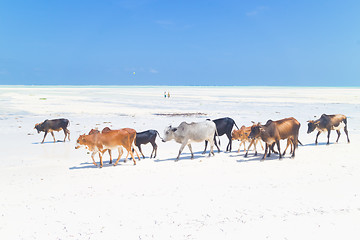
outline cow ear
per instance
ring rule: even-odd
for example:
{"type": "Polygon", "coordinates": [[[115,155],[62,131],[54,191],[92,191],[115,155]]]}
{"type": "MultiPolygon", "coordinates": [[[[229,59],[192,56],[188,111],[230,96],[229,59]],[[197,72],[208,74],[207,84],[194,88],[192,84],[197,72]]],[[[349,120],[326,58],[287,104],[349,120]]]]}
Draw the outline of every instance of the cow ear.
{"type": "Polygon", "coordinates": [[[173,133],[174,132],[177,131],[177,128],[172,128],[173,133]]]}

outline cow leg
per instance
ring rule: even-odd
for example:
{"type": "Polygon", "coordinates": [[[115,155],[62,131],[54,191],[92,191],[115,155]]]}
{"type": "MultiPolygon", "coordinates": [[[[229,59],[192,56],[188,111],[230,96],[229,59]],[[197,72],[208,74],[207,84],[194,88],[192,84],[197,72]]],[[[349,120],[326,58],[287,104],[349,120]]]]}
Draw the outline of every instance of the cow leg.
{"type": "Polygon", "coordinates": [[[350,142],[348,134],[347,126],[344,127],[344,131],[346,134],[348,143],[350,143],[350,142]]]}
{"type": "Polygon", "coordinates": [[[230,152],[231,152],[232,148],[232,140],[231,133],[228,133],[226,134],[229,140],[229,142],[227,146],[227,149],[226,150],[230,152]]]}
{"type": "Polygon", "coordinates": [[[63,129],[65,137],[64,136],[64,141],[62,142],[65,142],[67,135],[67,130],[65,129],[63,129]]]}
{"type": "Polygon", "coordinates": [[[328,132],[327,139],[328,137],[327,145],[329,145],[329,141],[331,130],[328,130],[328,132]]]}
{"type": "MultiPolygon", "coordinates": [[[[292,149],[291,141],[289,137],[287,140],[287,145],[283,153],[283,155],[285,155],[287,148],[288,150],[288,148],[290,144],[291,148],[292,149]]],[[[290,154],[292,151],[293,150],[291,150],[290,154]]]]}
{"type": "MultiPolygon", "coordinates": [[[[238,154],[240,152],[242,143],[244,142],[242,140],[239,145],[239,148],[237,152],[238,154]]],[[[244,149],[245,149],[245,145],[244,144],[244,149]]],[[[244,150],[244,151],[245,151],[245,150],[244,150]]]]}
{"type": "Polygon", "coordinates": [[[210,141],[210,148],[209,157],[210,157],[212,153],[213,157],[215,155],[213,149],[214,151],[214,143],[216,143],[216,142],[215,138],[213,142],[210,141]]]}
{"type": "MultiPolygon", "coordinates": [[[[136,161],[135,158],[131,150],[131,146],[130,149],[127,149],[128,150],[128,155],[129,153],[129,152],[132,158],[135,166],[136,165],[136,161]]],[[[137,151],[135,150],[135,152],[137,151]]],[[[134,148],[135,149],[135,148],[134,148]]],[[[139,157],[139,156],[138,156],[139,157]]],[[[140,158],[139,158],[140,159],[140,158]]]]}
{"type": "Polygon", "coordinates": [[[254,144],[253,142],[254,147],[255,155],[257,155],[256,143],[258,140],[259,139],[255,140],[254,138],[254,144]]]}
{"type": "Polygon", "coordinates": [[[319,144],[318,143],[318,138],[321,133],[320,131],[319,131],[316,136],[315,145],[319,144]]]}
{"type": "Polygon", "coordinates": [[[246,157],[248,156],[248,152],[250,148],[252,145],[253,143],[254,145],[254,141],[256,140],[252,139],[249,145],[245,155],[243,156],[246,157]]]}
{"type": "Polygon", "coordinates": [[[191,144],[189,144],[187,145],[191,153],[191,159],[195,158],[194,157],[194,154],[193,153],[191,144]]]}
{"type": "Polygon", "coordinates": [[[48,132],[49,131],[45,131],[44,137],[41,143],[43,144],[46,136],[48,132]]]}
{"type": "Polygon", "coordinates": [[[112,164],[112,159],[111,150],[109,148],[108,151],[110,158],[109,164],[112,164]]]}
{"type": "Polygon", "coordinates": [[[66,131],[68,135],[68,139],[70,142],[70,132],[67,128],[66,131]]]}
{"type": "Polygon", "coordinates": [[[266,159],[268,148],[269,150],[269,144],[265,143],[265,152],[261,160],[262,161],[264,161],[266,159]]]}
{"type": "Polygon", "coordinates": [[[103,166],[102,153],[101,155],[99,151],[100,164],[100,168],[104,167],[103,166]]]}
{"type": "Polygon", "coordinates": [[[206,151],[208,143],[207,139],[206,141],[205,139],[205,148],[203,152],[201,153],[204,154],[206,153],[206,151]]]}
{"type": "Polygon", "coordinates": [[[132,149],[133,147],[135,154],[137,155],[139,162],[141,160],[138,152],[135,147],[134,142],[132,145],[132,149]]]}
{"type": "Polygon", "coordinates": [[[280,149],[280,141],[278,140],[277,139],[276,144],[278,149],[279,155],[279,159],[283,158],[282,157],[280,149]]]}
{"type": "Polygon", "coordinates": [[[292,141],[291,149],[292,153],[291,158],[294,158],[295,156],[295,151],[297,143],[296,142],[295,138],[290,140],[292,141]]]}
{"type": "Polygon", "coordinates": [[[261,145],[262,150],[264,150],[264,148],[261,141],[260,140],[259,138],[257,141],[258,142],[260,142],[260,147],[261,145]]]}
{"type": "MultiPolygon", "coordinates": [[[[141,149],[141,145],[139,145],[138,148],[143,158],[144,160],[145,158],[145,157],[141,149]]],[[[135,150],[135,148],[132,149],[135,150]]]]}
{"type": "Polygon", "coordinates": [[[340,131],[341,130],[336,130],[336,131],[338,135],[336,142],[337,144],[339,139],[339,138],[341,134],[340,131]]]}
{"type": "Polygon", "coordinates": [[[119,147],[118,150],[119,154],[117,159],[115,163],[114,164],[115,167],[118,163],[123,153],[123,151],[122,147],[119,147]]]}
{"type": "Polygon", "coordinates": [[[271,151],[275,152],[274,149],[275,142],[273,143],[272,144],[268,146],[268,150],[267,157],[270,157],[271,155],[271,151]]]}
{"type": "Polygon", "coordinates": [[[179,151],[178,155],[175,161],[178,161],[181,153],[186,145],[187,145],[187,141],[183,143],[180,148],[179,151]]]}
{"type": "MultiPolygon", "coordinates": [[[[216,139],[216,135],[215,134],[212,145],[214,145],[214,143],[218,150],[218,153],[220,153],[220,149],[217,143],[216,139]]],[[[210,142],[210,144],[211,144],[211,143],[210,142]]],[[[211,151],[210,150],[210,152],[211,152],[211,151]]]]}
{"type": "Polygon", "coordinates": [[[154,142],[156,141],[152,142],[151,143],[153,147],[153,151],[151,155],[151,159],[152,157],[155,158],[156,158],[157,152],[157,144],[154,142]],[[153,154],[154,152],[154,156],[153,154]]]}
{"type": "Polygon", "coordinates": [[[56,139],[55,139],[53,131],[50,132],[54,140],[54,144],[56,141],[56,139]]]}
{"type": "Polygon", "coordinates": [[[97,165],[94,159],[94,154],[95,156],[96,152],[92,152],[91,159],[92,157],[93,163],[96,167],[97,165]]]}

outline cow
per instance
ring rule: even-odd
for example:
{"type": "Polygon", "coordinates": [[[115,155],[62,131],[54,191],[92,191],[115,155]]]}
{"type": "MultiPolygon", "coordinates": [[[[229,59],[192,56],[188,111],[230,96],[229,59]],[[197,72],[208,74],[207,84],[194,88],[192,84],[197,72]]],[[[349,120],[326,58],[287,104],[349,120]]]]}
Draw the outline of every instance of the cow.
{"type": "MultiPolygon", "coordinates": [[[[232,146],[232,131],[234,124],[238,130],[239,129],[235,122],[232,118],[226,117],[224,118],[222,118],[213,120],[214,124],[215,123],[218,136],[224,135],[225,133],[229,140],[229,142],[225,150],[231,152],[232,146]]],[[[219,153],[220,151],[220,149],[218,145],[217,144],[215,137],[216,137],[214,133],[214,143],[218,150],[219,153]]],[[[206,140],[205,143],[205,148],[202,154],[205,154],[207,147],[208,142],[206,140]]],[[[220,140],[219,143],[220,145],[220,140]]]]}
{"type": "Polygon", "coordinates": [[[135,146],[137,146],[139,150],[143,157],[144,159],[145,157],[141,149],[141,144],[146,144],[151,143],[151,144],[153,148],[150,158],[154,157],[155,159],[157,152],[157,145],[155,141],[157,136],[159,136],[160,139],[162,139],[159,134],[158,131],[154,130],[146,130],[148,131],[138,132],[136,134],[135,146]]]}
{"type": "Polygon", "coordinates": [[[64,139],[64,143],[66,139],[67,136],[69,141],[70,141],[70,131],[66,128],[68,127],[70,122],[68,121],[70,120],[62,118],[60,119],[56,119],[48,120],[48,119],[43,122],[35,124],[34,130],[35,129],[39,132],[37,133],[44,132],[45,132],[44,137],[41,143],[43,144],[46,136],[49,131],[53,137],[54,141],[55,142],[56,142],[53,131],[59,131],[63,130],[65,135],[64,139]]]}
{"type": "Polygon", "coordinates": [[[251,127],[251,131],[249,137],[253,139],[257,137],[261,137],[262,141],[266,143],[265,149],[265,153],[262,159],[262,161],[266,159],[266,156],[270,156],[271,150],[273,148],[272,144],[276,143],[278,150],[280,160],[282,156],[280,149],[280,139],[290,139],[290,144],[292,144],[293,149],[291,158],[295,158],[295,150],[298,145],[298,137],[300,126],[300,124],[295,118],[291,117],[276,121],[268,120],[266,124],[262,125],[259,123],[255,124],[251,127]]]}
{"type": "Polygon", "coordinates": [[[243,125],[239,130],[235,130],[235,128],[232,133],[232,140],[239,140],[240,142],[238,153],[240,152],[241,146],[243,143],[244,147],[244,151],[246,150],[245,146],[245,142],[250,142],[250,143],[246,152],[245,157],[247,157],[248,153],[249,150],[252,145],[254,145],[255,154],[254,154],[256,157],[257,153],[256,146],[259,141],[262,150],[264,150],[263,146],[260,140],[261,140],[260,137],[254,139],[250,139],[249,136],[249,135],[251,131],[251,127],[246,127],[243,125]]]}
{"type": "Polygon", "coordinates": [[[308,123],[308,128],[307,132],[308,134],[312,132],[316,129],[318,132],[316,136],[315,143],[317,146],[318,142],[318,136],[323,132],[328,132],[327,137],[328,141],[327,142],[328,145],[329,143],[330,134],[331,130],[336,130],[336,131],[338,135],[336,142],[337,143],[341,134],[339,130],[344,129],[345,135],[346,133],[348,143],[350,143],[347,127],[347,117],[344,115],[340,114],[330,115],[322,114],[320,118],[316,120],[309,120],[308,123]]]}
{"type": "MultiPolygon", "coordinates": [[[[97,129],[91,129],[88,135],[97,134],[101,132],[97,129]]],[[[105,149],[103,153],[106,153],[104,152],[108,151],[110,158],[109,164],[112,164],[112,160],[111,149],[105,149]]],[[[102,133],[105,132],[107,132],[111,130],[109,127],[105,127],[102,131],[102,133]]]]}
{"type": "Polygon", "coordinates": [[[136,131],[132,129],[134,131],[130,131],[130,129],[120,129],[118,130],[112,130],[100,133],[97,133],[89,135],[80,135],[77,140],[77,144],[74,149],[78,149],[82,145],[87,147],[92,153],[91,157],[95,166],[97,165],[94,159],[94,155],[99,152],[100,162],[100,167],[104,166],[103,165],[102,156],[105,151],[109,149],[118,149],[119,155],[117,160],[114,165],[115,167],[120,159],[123,152],[122,147],[126,149],[131,156],[135,166],[136,162],[134,156],[131,150],[136,137],[136,131]]]}
{"type": "Polygon", "coordinates": [[[176,161],[178,161],[181,153],[186,145],[187,145],[191,153],[191,159],[195,158],[192,149],[191,142],[201,142],[207,140],[210,144],[210,148],[209,157],[214,154],[213,150],[214,144],[214,135],[216,132],[216,126],[214,122],[210,120],[205,120],[207,121],[199,122],[195,123],[195,122],[190,123],[182,122],[179,126],[174,128],[170,126],[164,130],[164,135],[163,142],[169,141],[173,139],[178,143],[182,144],[181,145],[176,161]]]}

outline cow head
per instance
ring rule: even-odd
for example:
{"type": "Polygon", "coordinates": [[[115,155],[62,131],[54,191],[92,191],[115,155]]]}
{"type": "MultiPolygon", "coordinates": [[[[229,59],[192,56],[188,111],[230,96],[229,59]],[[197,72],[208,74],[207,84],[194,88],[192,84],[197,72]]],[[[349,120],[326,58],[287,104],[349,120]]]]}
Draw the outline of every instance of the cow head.
{"type": "Polygon", "coordinates": [[[232,133],[232,140],[236,140],[240,139],[240,130],[233,130],[232,133]]]}
{"type": "Polygon", "coordinates": [[[251,128],[251,131],[249,135],[249,138],[253,139],[259,137],[262,131],[264,131],[264,130],[260,123],[255,124],[255,122],[251,128]]]}
{"type": "Polygon", "coordinates": [[[317,125],[317,122],[313,121],[314,120],[310,120],[306,122],[308,122],[308,128],[307,132],[308,134],[312,132],[316,129],[317,125]]]}
{"type": "Polygon", "coordinates": [[[86,145],[86,137],[85,137],[86,135],[84,134],[82,135],[80,135],[76,142],[76,144],[75,149],[79,149],[82,145],[86,145]]]}
{"type": "Polygon", "coordinates": [[[39,134],[42,130],[43,132],[43,125],[42,127],[43,122],[35,124],[34,130],[35,128],[38,132],[39,134]]]}
{"type": "Polygon", "coordinates": [[[175,139],[175,134],[174,134],[177,130],[177,128],[172,128],[171,125],[165,129],[164,132],[164,136],[162,141],[164,142],[169,141],[173,139],[175,139]]]}

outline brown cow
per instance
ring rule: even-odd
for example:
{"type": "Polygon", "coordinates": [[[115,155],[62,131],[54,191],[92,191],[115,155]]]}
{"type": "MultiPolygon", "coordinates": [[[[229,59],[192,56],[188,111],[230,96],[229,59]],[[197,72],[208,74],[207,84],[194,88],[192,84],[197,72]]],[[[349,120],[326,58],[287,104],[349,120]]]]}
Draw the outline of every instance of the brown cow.
{"type": "Polygon", "coordinates": [[[259,141],[261,147],[263,151],[264,149],[260,140],[260,138],[252,139],[249,138],[249,135],[251,131],[251,127],[245,127],[244,125],[238,130],[233,130],[232,135],[232,140],[239,140],[240,142],[238,152],[239,154],[242,143],[244,146],[244,151],[246,151],[245,157],[247,157],[248,153],[249,150],[252,145],[254,145],[255,154],[254,154],[256,157],[257,153],[256,146],[259,141]],[[245,142],[250,142],[250,144],[248,147],[247,152],[245,146],[245,142]]]}
{"type": "MultiPolygon", "coordinates": [[[[112,160],[111,149],[105,149],[102,154],[103,154],[107,151],[108,151],[110,158],[109,164],[112,164],[112,160]]],[[[101,133],[100,132],[97,128],[95,129],[91,129],[89,133],[89,135],[101,133]]],[[[109,127],[105,127],[102,131],[102,133],[105,132],[107,132],[111,130],[109,127]]],[[[121,147],[121,153],[122,155],[122,151],[123,151],[121,147]]]]}
{"type": "Polygon", "coordinates": [[[276,121],[268,120],[265,125],[258,124],[254,124],[251,128],[251,132],[249,136],[251,138],[261,137],[262,140],[266,143],[265,152],[264,156],[263,156],[262,160],[266,159],[266,156],[270,156],[270,154],[273,143],[276,143],[279,153],[279,160],[282,156],[280,149],[280,139],[290,139],[290,144],[292,144],[293,149],[292,153],[292,157],[295,157],[295,150],[298,145],[298,136],[299,132],[300,124],[295,118],[290,117],[290,118],[283,119],[276,121]]]}
{"type": "Polygon", "coordinates": [[[99,152],[100,162],[100,167],[104,166],[103,165],[102,158],[102,154],[108,149],[112,149],[117,148],[119,152],[118,158],[114,165],[115,166],[117,165],[120,158],[122,154],[122,146],[126,149],[131,156],[135,166],[136,162],[134,156],[131,150],[136,136],[136,131],[134,130],[135,133],[129,133],[129,129],[127,130],[121,129],[119,130],[111,130],[107,132],[100,133],[89,135],[80,135],[77,141],[77,146],[74,148],[78,149],[82,145],[86,146],[91,152],[92,150],[92,155],[91,155],[94,165],[97,165],[94,159],[94,155],[99,152]]]}
{"type": "Polygon", "coordinates": [[[347,127],[347,117],[341,114],[331,115],[322,114],[320,118],[317,120],[309,120],[308,123],[308,129],[307,133],[309,134],[317,128],[318,132],[316,136],[315,144],[317,145],[318,141],[318,136],[319,136],[321,132],[328,132],[327,138],[328,138],[327,144],[329,144],[329,142],[330,134],[331,130],[336,130],[338,135],[336,142],[338,142],[340,135],[340,130],[343,129],[347,136],[347,140],[349,144],[350,142],[347,127]]]}

